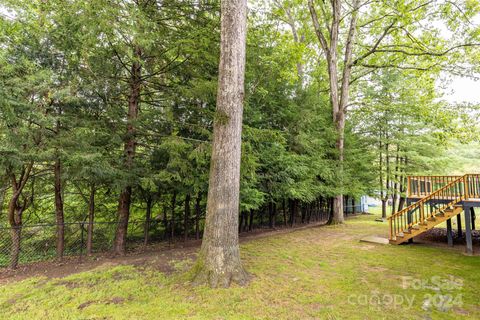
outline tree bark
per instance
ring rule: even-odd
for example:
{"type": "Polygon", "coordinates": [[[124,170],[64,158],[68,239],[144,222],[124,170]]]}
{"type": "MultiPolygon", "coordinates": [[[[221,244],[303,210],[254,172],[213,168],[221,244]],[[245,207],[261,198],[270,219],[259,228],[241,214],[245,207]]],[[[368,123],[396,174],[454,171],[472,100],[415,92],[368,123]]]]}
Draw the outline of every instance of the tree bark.
{"type": "Polygon", "coordinates": [[[88,224],[87,231],[87,238],[86,249],[87,255],[91,255],[93,252],[93,231],[94,227],[95,207],[95,195],[96,191],[95,186],[96,185],[92,184],[90,189],[89,204],[88,224]]]}
{"type": "Polygon", "coordinates": [[[295,217],[297,212],[296,207],[297,207],[296,202],[298,200],[293,200],[289,199],[290,207],[290,225],[292,228],[295,224],[295,217]]]}
{"type": "Polygon", "coordinates": [[[197,196],[195,206],[195,216],[196,214],[195,221],[195,236],[197,240],[200,239],[200,224],[201,206],[200,207],[201,200],[201,196],[200,192],[197,196]]]}
{"type": "MultiPolygon", "coordinates": [[[[134,49],[134,55],[135,59],[132,63],[130,74],[130,90],[128,102],[127,125],[126,139],[124,147],[125,159],[125,166],[126,170],[130,170],[132,168],[136,150],[136,131],[135,122],[138,117],[140,99],[142,75],[142,67],[139,61],[141,59],[142,51],[137,45],[134,49]]],[[[126,241],[130,211],[132,191],[132,187],[129,183],[120,193],[119,202],[117,213],[117,226],[114,243],[114,253],[118,255],[124,255],[126,250],[126,241]]]]}
{"type": "Polygon", "coordinates": [[[164,230],[163,237],[165,241],[168,237],[168,219],[167,215],[168,211],[168,206],[169,205],[165,204],[163,206],[163,216],[162,223],[163,221],[164,230]]]}
{"type": "Polygon", "coordinates": [[[151,214],[153,202],[152,196],[150,195],[148,195],[146,199],[146,208],[145,215],[144,234],[144,246],[147,246],[149,242],[149,233],[151,221],[151,214]]]}
{"type": "Polygon", "coordinates": [[[191,197],[189,193],[188,192],[185,198],[184,218],[184,241],[185,243],[188,239],[188,231],[189,225],[188,221],[190,218],[190,201],[191,197]]]}
{"type": "Polygon", "coordinates": [[[334,218],[334,203],[335,199],[333,198],[331,198],[328,204],[328,218],[327,223],[328,225],[333,224],[332,222],[334,218]]]}
{"type": "Polygon", "coordinates": [[[252,231],[253,227],[254,216],[255,210],[253,209],[251,209],[250,212],[249,224],[248,229],[250,231],[252,231]]]}
{"type": "MultiPolygon", "coordinates": [[[[385,195],[383,199],[382,200],[382,219],[386,219],[387,215],[387,203],[389,196],[389,192],[391,187],[390,178],[391,174],[390,165],[389,142],[385,143],[385,152],[386,170],[385,195]]],[[[386,135],[386,138],[388,142],[388,135],[386,135]]]]}
{"type": "Polygon", "coordinates": [[[275,228],[276,220],[276,202],[275,204],[272,200],[269,204],[269,226],[271,229],[275,228]]]}
{"type": "Polygon", "coordinates": [[[402,162],[402,158],[401,161],[402,163],[403,161],[403,167],[402,170],[403,172],[400,185],[399,187],[400,191],[400,197],[398,207],[398,211],[400,211],[402,210],[404,206],[406,201],[406,197],[405,193],[407,188],[406,183],[407,185],[407,179],[405,175],[406,168],[407,162],[407,158],[405,157],[404,157],[402,162]]]}
{"type": "Polygon", "coordinates": [[[349,213],[349,203],[350,197],[348,195],[344,195],[344,213],[347,214],[349,213]]]}
{"type": "Polygon", "coordinates": [[[240,176],[241,142],[244,89],[246,38],[246,22],[247,0],[221,0],[221,47],[219,71],[219,80],[217,100],[217,108],[214,127],[207,207],[205,231],[199,256],[194,271],[194,282],[198,284],[208,284],[212,287],[228,287],[233,282],[244,286],[248,281],[248,275],[241,264],[238,236],[238,223],[240,176]]]}
{"type": "Polygon", "coordinates": [[[245,216],[243,211],[241,212],[240,213],[240,218],[238,232],[240,233],[242,232],[242,228],[244,221],[244,216],[245,216]]]}
{"type": "Polygon", "coordinates": [[[11,229],[11,238],[12,242],[10,260],[10,269],[16,269],[18,265],[20,252],[23,211],[27,208],[29,202],[25,199],[23,203],[19,203],[20,197],[25,186],[30,176],[34,164],[32,160],[30,163],[23,167],[18,180],[14,173],[10,170],[6,170],[11,182],[12,195],[8,205],[8,218],[11,229]]]}
{"type": "MultiPolygon", "coordinates": [[[[332,109],[333,121],[337,132],[336,145],[339,169],[339,188],[343,188],[344,135],[345,129],[345,114],[349,99],[349,89],[352,65],[353,45],[357,23],[358,12],[360,1],[355,0],[351,14],[348,32],[346,37],[343,69],[340,75],[338,68],[338,59],[337,54],[339,43],[340,26],[342,19],[342,5],[340,0],[331,0],[331,25],[326,27],[329,38],[329,42],[325,37],[317,15],[313,0],[308,0],[308,5],[316,36],[319,41],[327,63],[327,68],[329,80],[330,98],[332,109]],[[341,84],[339,84],[339,76],[341,76],[341,84]]],[[[344,223],[343,196],[341,193],[334,197],[333,204],[333,216],[329,221],[330,224],[344,223]]]]}
{"type": "Polygon", "coordinates": [[[392,197],[392,206],[391,215],[395,214],[396,210],[397,200],[399,192],[399,185],[401,185],[399,181],[399,176],[400,178],[399,171],[400,160],[399,151],[399,145],[397,144],[396,152],[395,157],[395,164],[393,177],[394,177],[392,197]]]}
{"type": "Polygon", "coordinates": [[[178,192],[174,191],[171,202],[171,213],[170,232],[170,238],[172,242],[174,241],[175,231],[175,217],[176,199],[177,193],[178,192]]]}
{"type": "Polygon", "coordinates": [[[56,228],[56,251],[57,259],[62,259],[64,254],[64,248],[65,244],[64,237],[64,231],[65,227],[64,222],[64,204],[62,196],[61,164],[60,159],[57,157],[54,164],[54,184],[55,206],[56,228]]]}
{"type": "Polygon", "coordinates": [[[10,269],[16,269],[18,265],[19,261],[20,250],[21,242],[21,233],[22,227],[23,226],[19,225],[11,228],[11,239],[12,243],[11,246],[11,251],[10,256],[11,254],[10,263],[10,269]]]}

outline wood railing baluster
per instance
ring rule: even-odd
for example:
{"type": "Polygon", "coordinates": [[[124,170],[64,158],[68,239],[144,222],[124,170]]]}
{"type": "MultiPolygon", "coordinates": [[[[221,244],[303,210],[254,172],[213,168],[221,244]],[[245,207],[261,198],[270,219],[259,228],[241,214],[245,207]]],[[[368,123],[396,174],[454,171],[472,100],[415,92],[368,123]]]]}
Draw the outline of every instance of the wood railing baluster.
{"type": "Polygon", "coordinates": [[[409,230],[413,225],[426,221],[425,206],[429,207],[428,217],[436,216],[438,213],[442,212],[451,205],[468,197],[477,197],[480,193],[480,175],[465,175],[460,177],[454,176],[436,176],[432,177],[422,176],[408,176],[407,196],[416,195],[425,195],[422,199],[397,212],[388,218],[390,228],[389,232],[390,240],[394,240],[400,232],[403,233],[409,230]],[[437,203],[436,204],[435,210],[431,204],[433,202],[437,203]],[[439,201],[449,200],[451,200],[443,203],[439,201]]]}

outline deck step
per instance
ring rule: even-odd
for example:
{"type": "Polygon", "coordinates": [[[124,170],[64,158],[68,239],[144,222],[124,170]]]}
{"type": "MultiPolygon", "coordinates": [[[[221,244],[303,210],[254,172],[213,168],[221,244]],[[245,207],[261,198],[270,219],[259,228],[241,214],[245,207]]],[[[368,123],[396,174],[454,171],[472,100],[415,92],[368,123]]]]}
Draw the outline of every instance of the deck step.
{"type": "Polygon", "coordinates": [[[433,191],[433,184],[430,186],[432,189],[419,196],[416,202],[406,207],[389,217],[390,223],[390,243],[395,244],[400,244],[429,230],[461,213],[463,209],[463,203],[468,198],[457,190],[461,190],[472,181],[478,181],[480,175],[472,175],[456,176],[451,179],[444,180],[446,184],[433,191]],[[407,230],[401,230],[407,226],[407,230]],[[421,212],[414,214],[417,210],[421,212]],[[392,230],[397,229],[398,233],[392,230]],[[438,202],[435,204],[431,202],[438,202]]]}

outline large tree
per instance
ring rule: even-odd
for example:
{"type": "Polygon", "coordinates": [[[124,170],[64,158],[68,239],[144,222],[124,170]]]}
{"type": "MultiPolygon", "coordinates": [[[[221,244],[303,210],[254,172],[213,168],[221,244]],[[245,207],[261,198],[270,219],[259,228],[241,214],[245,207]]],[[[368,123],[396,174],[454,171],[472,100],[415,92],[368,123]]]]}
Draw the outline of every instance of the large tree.
{"type": "MultiPolygon", "coordinates": [[[[344,144],[345,126],[347,108],[352,104],[350,97],[352,84],[360,79],[370,75],[380,69],[403,69],[427,71],[443,68],[454,69],[454,65],[460,61],[460,52],[466,52],[477,45],[467,31],[452,39],[442,38],[437,28],[430,26],[436,22],[454,19],[455,23],[445,23],[454,33],[461,32],[475,10],[463,10],[460,6],[447,1],[428,1],[421,3],[414,1],[397,2],[385,1],[376,2],[355,0],[350,3],[346,1],[338,0],[322,1],[308,0],[308,7],[314,32],[325,60],[332,113],[336,131],[336,156],[339,168],[338,183],[340,192],[335,196],[333,223],[343,223],[343,198],[344,180],[343,167],[345,148],[344,144]]],[[[467,9],[469,4],[463,4],[467,9]]]]}
{"type": "Polygon", "coordinates": [[[238,225],[240,182],[241,144],[246,50],[246,22],[247,0],[221,0],[221,45],[216,113],[215,117],[210,171],[205,230],[202,245],[194,271],[196,283],[206,283],[213,287],[228,287],[232,281],[241,285],[247,284],[248,276],[242,265],[239,252],[238,225]]]}

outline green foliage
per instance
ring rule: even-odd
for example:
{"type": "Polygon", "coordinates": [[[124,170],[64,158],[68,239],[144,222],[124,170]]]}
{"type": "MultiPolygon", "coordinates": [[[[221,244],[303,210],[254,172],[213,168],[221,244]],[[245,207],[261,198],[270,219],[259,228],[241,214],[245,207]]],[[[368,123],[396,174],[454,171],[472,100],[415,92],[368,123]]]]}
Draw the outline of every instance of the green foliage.
{"type": "MultiPolygon", "coordinates": [[[[202,1],[193,7],[189,1],[121,1],[101,0],[47,1],[5,0],[2,4],[12,16],[0,18],[0,163],[2,188],[9,189],[7,174],[12,171],[18,175],[29,161],[34,161],[34,171],[24,193],[34,199],[25,216],[29,223],[53,220],[53,162],[61,160],[67,220],[84,220],[87,212],[89,191],[96,191],[96,220],[105,221],[114,219],[119,191],[127,185],[133,185],[132,218],[143,218],[146,200],[151,198],[155,215],[165,214],[174,193],[182,199],[188,194],[200,198],[203,212],[208,188],[210,149],[213,121],[228,121],[215,113],[219,43],[219,1],[202,1]],[[140,112],[134,124],[137,152],[132,168],[125,169],[124,145],[131,67],[135,62],[142,66],[140,112]]],[[[432,11],[433,2],[421,6],[415,1],[381,1],[367,6],[361,11],[354,58],[363,57],[390,24],[394,23],[378,50],[366,56],[354,66],[345,134],[345,160],[341,167],[336,158],[335,144],[336,134],[331,113],[325,60],[318,58],[318,47],[305,3],[295,0],[260,2],[251,3],[247,44],[247,60],[241,170],[241,211],[262,210],[270,203],[279,203],[291,199],[306,203],[340,194],[357,196],[385,189],[377,183],[380,174],[387,175],[386,166],[379,168],[379,143],[388,144],[393,164],[397,145],[399,156],[410,160],[389,172],[392,182],[407,174],[438,172],[449,163],[440,151],[453,140],[476,140],[478,128],[468,130],[471,115],[478,116],[478,106],[448,106],[438,98],[436,83],[440,70],[459,71],[462,64],[469,63],[478,70],[478,51],[475,46],[460,46],[466,42],[478,41],[479,31],[465,22],[478,14],[479,6],[470,0],[456,7],[448,1],[432,11]],[[449,31],[462,37],[442,37],[436,21],[441,21],[449,31]],[[442,52],[452,46],[458,46],[448,54],[426,54],[442,52]]]]}

